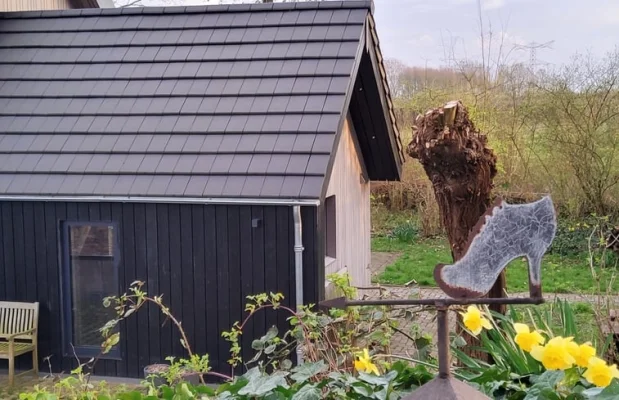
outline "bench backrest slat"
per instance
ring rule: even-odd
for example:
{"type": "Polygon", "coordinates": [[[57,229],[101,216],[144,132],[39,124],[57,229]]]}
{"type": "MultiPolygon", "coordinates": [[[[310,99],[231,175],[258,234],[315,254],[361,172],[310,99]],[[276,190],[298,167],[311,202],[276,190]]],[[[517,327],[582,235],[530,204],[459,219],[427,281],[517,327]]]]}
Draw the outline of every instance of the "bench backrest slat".
{"type": "MultiPolygon", "coordinates": [[[[0,337],[5,337],[17,333],[26,331],[37,328],[38,318],[39,303],[33,303],[11,302],[0,301],[0,337]]],[[[36,332],[33,334],[20,335],[16,339],[32,339],[36,332]]]]}

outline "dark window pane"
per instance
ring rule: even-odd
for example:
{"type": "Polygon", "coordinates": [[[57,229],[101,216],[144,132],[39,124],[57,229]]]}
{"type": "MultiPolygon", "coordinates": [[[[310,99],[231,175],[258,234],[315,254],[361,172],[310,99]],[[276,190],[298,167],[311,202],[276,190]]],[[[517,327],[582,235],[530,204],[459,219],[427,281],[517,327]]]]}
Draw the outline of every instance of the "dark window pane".
{"type": "Polygon", "coordinates": [[[79,353],[79,347],[99,347],[103,339],[99,330],[108,321],[115,317],[114,308],[104,308],[102,304],[103,297],[118,295],[117,266],[118,266],[116,228],[113,224],[70,224],[68,228],[69,273],[71,296],[71,343],[79,353]]]}
{"type": "Polygon", "coordinates": [[[325,198],[326,224],[326,255],[329,257],[336,258],[337,231],[336,226],[336,198],[335,195],[325,198]]]}

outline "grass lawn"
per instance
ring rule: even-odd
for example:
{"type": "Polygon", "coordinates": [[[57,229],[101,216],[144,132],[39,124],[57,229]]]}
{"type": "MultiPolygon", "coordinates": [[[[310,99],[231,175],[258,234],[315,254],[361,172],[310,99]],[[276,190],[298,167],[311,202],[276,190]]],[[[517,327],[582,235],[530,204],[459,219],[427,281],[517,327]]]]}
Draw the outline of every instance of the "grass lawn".
{"type": "MultiPolygon", "coordinates": [[[[436,264],[441,263],[450,264],[451,256],[448,243],[444,238],[418,240],[412,243],[403,243],[396,240],[384,237],[377,237],[372,240],[372,251],[395,252],[401,252],[402,256],[391,265],[387,266],[384,272],[375,278],[376,282],[388,284],[404,284],[413,280],[422,286],[436,286],[433,276],[433,271],[436,264]]],[[[593,293],[597,286],[592,277],[586,253],[570,257],[553,254],[546,254],[542,263],[542,286],[544,291],[548,293],[593,293]]],[[[519,259],[512,262],[507,268],[507,289],[511,292],[528,292],[528,267],[525,259],[519,259]]],[[[610,268],[599,271],[601,287],[605,288],[609,280],[617,270],[610,268]]],[[[616,279],[613,283],[613,290],[619,290],[619,283],[616,279]]]]}

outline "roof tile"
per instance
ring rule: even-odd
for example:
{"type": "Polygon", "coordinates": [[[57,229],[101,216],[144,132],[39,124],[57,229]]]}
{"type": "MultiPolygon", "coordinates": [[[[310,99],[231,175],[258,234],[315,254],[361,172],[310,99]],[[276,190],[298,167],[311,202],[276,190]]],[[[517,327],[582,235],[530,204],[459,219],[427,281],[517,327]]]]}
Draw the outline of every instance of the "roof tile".
{"type": "Polygon", "coordinates": [[[59,17],[70,11],[29,15],[27,19],[0,19],[0,59],[4,60],[0,67],[0,149],[19,152],[0,158],[0,192],[133,196],[146,196],[316,198],[320,196],[353,67],[368,11],[367,3],[331,2],[327,3],[261,4],[191,8],[180,7],[73,12],[71,19],[59,17]]]}

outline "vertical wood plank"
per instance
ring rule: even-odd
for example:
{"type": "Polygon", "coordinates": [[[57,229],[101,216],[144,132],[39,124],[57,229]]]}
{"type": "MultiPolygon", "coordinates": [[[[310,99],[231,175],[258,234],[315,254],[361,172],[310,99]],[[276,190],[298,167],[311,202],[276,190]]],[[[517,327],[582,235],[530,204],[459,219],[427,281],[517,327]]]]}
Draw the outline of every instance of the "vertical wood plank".
{"type": "MultiPolygon", "coordinates": [[[[68,221],[77,221],[78,219],[77,207],[75,203],[57,203],[57,214],[61,223],[68,221]]],[[[65,349],[65,352],[62,363],[62,370],[68,372],[78,366],[73,355],[70,347],[65,349]]],[[[63,240],[59,240],[60,246],[61,268],[69,268],[70,266],[66,265],[61,261],[64,254],[66,244],[63,240]]],[[[64,293],[70,293],[71,288],[65,286],[63,281],[61,296],[61,307],[65,308],[63,302],[67,295],[64,293]]],[[[63,341],[65,341],[65,337],[69,332],[63,332],[63,341]]],[[[64,270],[60,270],[61,274],[64,270]]],[[[64,320],[63,325],[64,327],[64,320]]]]}
{"type": "MultiPolygon", "coordinates": [[[[349,116],[343,127],[326,195],[335,197],[335,222],[334,226],[336,254],[335,259],[328,267],[327,274],[349,272],[352,284],[356,286],[368,286],[370,281],[369,265],[371,261],[370,243],[371,237],[370,182],[360,182],[363,170],[355,143],[356,135],[353,124],[349,116]]],[[[326,216],[330,221],[333,216],[326,216]]]]}
{"type": "MultiPolygon", "coordinates": [[[[217,230],[216,234],[217,252],[217,284],[219,288],[217,304],[218,308],[218,326],[220,331],[226,331],[230,329],[231,325],[230,311],[231,313],[230,300],[231,293],[229,292],[230,280],[228,262],[228,225],[227,206],[217,205],[215,208],[215,213],[217,230]]],[[[229,353],[229,345],[221,336],[218,340],[219,344],[220,367],[225,371],[225,365],[224,360],[226,360],[229,353]]]]}
{"type": "MultiPolygon", "coordinates": [[[[2,216],[2,202],[0,202],[0,262],[3,266],[0,270],[0,300],[9,300],[6,295],[7,285],[8,287],[8,282],[6,282],[6,270],[9,269],[8,265],[4,263],[7,251],[4,244],[4,235],[3,231],[4,227],[4,222],[2,216]]],[[[0,313],[0,324],[2,321],[2,316],[0,313]]]]}
{"type": "Polygon", "coordinates": [[[244,245],[240,242],[240,225],[239,206],[228,206],[228,234],[227,238],[228,244],[228,268],[229,280],[230,308],[231,324],[242,319],[242,302],[240,252],[245,251],[244,245]]]}
{"type": "MultiPolygon", "coordinates": [[[[184,322],[183,313],[183,294],[181,268],[181,237],[180,214],[180,206],[177,204],[169,204],[169,226],[170,260],[170,281],[171,285],[170,298],[171,311],[177,319],[184,322]]],[[[180,334],[176,328],[172,326],[172,346],[173,354],[182,354],[183,348],[180,342],[180,334]]]]}
{"type": "MultiPolygon", "coordinates": [[[[46,237],[46,223],[44,203],[40,202],[33,203],[34,208],[33,245],[33,250],[35,254],[35,260],[37,281],[36,283],[37,297],[36,299],[39,303],[39,318],[38,322],[40,327],[47,327],[51,326],[49,302],[49,291],[47,258],[46,237]]],[[[40,329],[38,336],[38,344],[40,349],[50,349],[50,329],[40,329]]],[[[55,262],[51,267],[52,268],[56,266],[55,262]]]]}
{"type": "MultiPolygon", "coordinates": [[[[277,281],[278,283],[277,269],[277,207],[271,206],[266,206],[264,209],[264,224],[265,240],[264,244],[265,260],[264,271],[265,269],[265,292],[277,292],[277,281]]],[[[266,313],[266,324],[265,328],[268,330],[272,325],[277,325],[277,312],[268,310],[266,313]]]]}
{"type": "MultiPolygon", "coordinates": [[[[251,206],[252,219],[257,221],[258,226],[252,229],[252,252],[251,254],[252,260],[251,264],[253,277],[252,282],[252,294],[258,294],[266,291],[265,284],[265,235],[264,206],[251,206]]],[[[254,337],[260,337],[266,333],[266,320],[265,313],[254,316],[254,337]]]]}
{"type": "Polygon", "coordinates": [[[206,286],[204,292],[204,297],[206,305],[206,332],[207,334],[206,351],[210,356],[213,361],[213,368],[217,371],[224,372],[225,360],[225,353],[220,353],[220,342],[219,309],[218,305],[219,299],[218,274],[217,233],[217,223],[215,206],[207,205],[204,209],[203,229],[204,229],[204,239],[205,273],[206,271],[205,282],[206,286]]]}
{"type": "MultiPolygon", "coordinates": [[[[157,204],[157,244],[159,266],[158,270],[159,276],[159,295],[163,295],[163,301],[167,306],[171,306],[171,296],[170,251],[169,213],[169,204],[157,204]]],[[[160,324],[160,352],[163,358],[172,355],[172,327],[170,321],[166,321],[165,324],[160,324]]]]}
{"type": "Polygon", "coordinates": [[[4,277],[6,298],[12,300],[16,299],[16,293],[15,273],[16,269],[15,264],[15,259],[13,242],[14,240],[13,219],[11,203],[9,201],[0,203],[3,237],[2,236],[4,252],[3,263],[6,267],[4,269],[4,277]]]}
{"type": "MultiPolygon", "coordinates": [[[[293,250],[290,244],[290,237],[295,233],[290,231],[289,226],[292,208],[285,206],[280,206],[276,208],[276,226],[277,254],[276,259],[277,271],[276,290],[284,295],[284,302],[289,305],[294,304],[294,299],[290,290],[290,283],[294,284],[294,269],[291,275],[291,269],[290,258],[290,254],[293,250]]],[[[286,318],[288,317],[284,311],[277,311],[277,319],[278,327],[283,328],[287,326],[286,318]]]]}
{"type": "MultiPolygon", "coordinates": [[[[159,274],[158,269],[159,265],[158,254],[158,221],[157,208],[156,204],[149,203],[145,205],[147,267],[147,291],[152,295],[159,295],[159,274]]],[[[148,350],[149,359],[149,363],[159,363],[163,361],[165,357],[162,357],[160,350],[160,339],[161,335],[160,328],[160,310],[154,306],[150,305],[147,310],[143,310],[144,313],[148,312],[149,352],[148,350]]]]}
{"type": "Polygon", "coordinates": [[[192,242],[193,258],[192,262],[193,272],[193,297],[192,302],[194,309],[194,337],[192,342],[193,350],[199,354],[206,354],[208,337],[206,330],[206,320],[207,316],[206,309],[206,300],[203,293],[206,289],[206,269],[204,227],[204,205],[191,205],[192,233],[192,242]]]}
{"type": "Polygon", "coordinates": [[[24,202],[23,205],[24,227],[24,263],[23,268],[26,274],[26,297],[27,301],[38,301],[37,288],[37,279],[36,256],[35,238],[34,231],[35,227],[34,210],[34,202],[24,202]]]}
{"type": "MultiPolygon", "coordinates": [[[[239,246],[240,266],[241,302],[242,309],[247,302],[247,296],[253,295],[254,266],[252,264],[253,245],[252,240],[252,206],[240,206],[239,213],[239,246]]],[[[255,320],[252,318],[246,327],[243,337],[243,355],[244,359],[249,359],[253,356],[254,352],[251,347],[251,343],[253,339],[259,337],[254,331],[255,320]]]]}
{"type": "Polygon", "coordinates": [[[182,318],[183,328],[187,336],[190,347],[194,342],[195,335],[194,328],[195,323],[194,316],[194,301],[193,297],[194,285],[193,279],[194,273],[193,264],[194,264],[192,231],[192,206],[187,204],[180,205],[180,218],[181,224],[180,226],[181,250],[179,263],[182,292],[181,298],[182,300],[182,318]]]}
{"type": "MultiPolygon", "coordinates": [[[[141,203],[134,203],[134,227],[136,251],[135,270],[135,275],[134,279],[139,281],[148,282],[147,265],[147,244],[146,221],[145,204],[141,203]]],[[[128,334],[136,336],[137,346],[134,350],[138,352],[138,368],[137,376],[141,377],[143,369],[149,362],[149,316],[148,309],[143,309],[133,315],[129,318],[137,322],[137,330],[128,334]]],[[[148,287],[145,288],[148,292],[148,287]]]]}
{"type": "MultiPolygon", "coordinates": [[[[45,232],[43,240],[46,254],[45,266],[48,274],[48,301],[46,305],[49,313],[49,322],[53,321],[54,325],[46,325],[56,327],[56,329],[49,329],[48,335],[49,339],[49,346],[41,348],[39,354],[45,354],[52,355],[50,361],[55,371],[59,368],[62,362],[62,341],[61,330],[62,322],[60,288],[60,255],[58,250],[59,246],[59,222],[56,216],[56,208],[54,203],[44,203],[45,232]]],[[[40,324],[41,327],[46,326],[40,324]]]]}
{"type": "Polygon", "coordinates": [[[25,239],[24,226],[23,203],[19,202],[11,202],[11,206],[13,218],[13,227],[14,235],[13,248],[15,256],[14,264],[15,270],[15,278],[16,286],[15,301],[27,301],[26,295],[27,295],[26,281],[27,279],[25,267],[25,252],[24,241],[25,239]]]}

